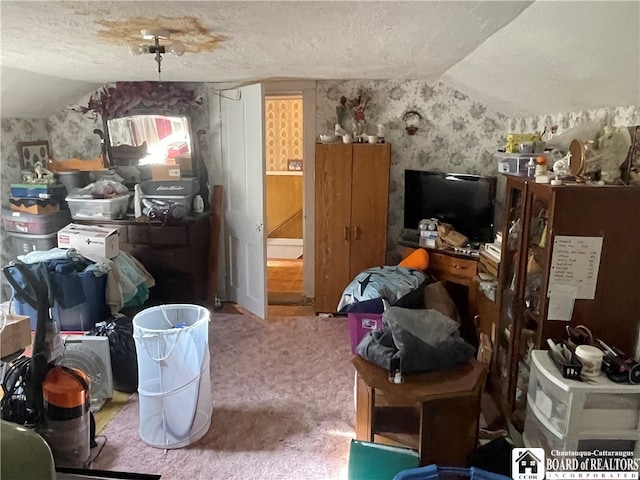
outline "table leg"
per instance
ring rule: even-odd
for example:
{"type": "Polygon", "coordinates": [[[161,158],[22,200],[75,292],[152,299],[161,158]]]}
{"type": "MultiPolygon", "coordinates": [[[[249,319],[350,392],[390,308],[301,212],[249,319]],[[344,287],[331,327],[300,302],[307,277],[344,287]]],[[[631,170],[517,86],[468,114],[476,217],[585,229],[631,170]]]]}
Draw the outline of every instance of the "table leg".
{"type": "Polygon", "coordinates": [[[368,441],[373,441],[373,413],[375,393],[373,388],[367,385],[361,377],[360,375],[357,375],[356,386],[356,439],[368,441]]]}

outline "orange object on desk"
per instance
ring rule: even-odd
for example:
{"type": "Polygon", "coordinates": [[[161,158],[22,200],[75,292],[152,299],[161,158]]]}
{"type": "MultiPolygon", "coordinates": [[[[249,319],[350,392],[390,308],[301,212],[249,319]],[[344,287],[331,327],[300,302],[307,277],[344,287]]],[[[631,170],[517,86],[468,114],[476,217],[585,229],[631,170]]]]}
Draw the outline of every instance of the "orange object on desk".
{"type": "Polygon", "coordinates": [[[425,249],[419,248],[412,252],[397,265],[424,271],[428,270],[429,262],[429,254],[425,249]]]}

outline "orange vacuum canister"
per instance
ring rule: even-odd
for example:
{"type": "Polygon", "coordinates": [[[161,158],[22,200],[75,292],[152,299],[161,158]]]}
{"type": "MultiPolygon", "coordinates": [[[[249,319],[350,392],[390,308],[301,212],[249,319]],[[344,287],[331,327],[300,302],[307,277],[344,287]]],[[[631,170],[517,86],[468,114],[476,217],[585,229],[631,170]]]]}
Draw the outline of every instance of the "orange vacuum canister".
{"type": "Polygon", "coordinates": [[[45,425],[39,432],[45,439],[51,448],[56,466],[83,468],[89,457],[90,443],[90,379],[82,370],[60,366],[55,366],[48,371],[42,386],[45,415],[45,425]]]}

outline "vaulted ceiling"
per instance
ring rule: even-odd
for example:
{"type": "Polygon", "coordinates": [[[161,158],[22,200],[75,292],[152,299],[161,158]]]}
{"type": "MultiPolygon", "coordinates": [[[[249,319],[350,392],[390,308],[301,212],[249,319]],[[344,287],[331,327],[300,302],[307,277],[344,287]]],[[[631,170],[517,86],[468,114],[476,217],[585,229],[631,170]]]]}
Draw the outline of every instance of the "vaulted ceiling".
{"type": "Polygon", "coordinates": [[[119,1],[113,2],[1,1],[0,6],[0,108],[3,117],[39,118],[49,116],[104,84],[116,81],[158,80],[153,55],[132,56],[128,45],[141,42],[140,29],[164,28],[172,31],[171,40],[181,40],[188,49],[183,56],[164,55],[161,79],[168,81],[244,83],[275,78],[319,79],[410,79],[430,82],[441,81],[507,115],[522,116],[616,106],[640,105],[640,2],[593,1],[589,2],[538,1],[308,2],[119,1]]]}

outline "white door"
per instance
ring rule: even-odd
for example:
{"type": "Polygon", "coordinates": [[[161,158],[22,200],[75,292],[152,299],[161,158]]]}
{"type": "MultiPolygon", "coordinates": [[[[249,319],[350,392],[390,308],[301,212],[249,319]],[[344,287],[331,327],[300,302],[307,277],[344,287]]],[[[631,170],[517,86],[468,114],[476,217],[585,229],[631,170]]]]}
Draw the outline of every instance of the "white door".
{"type": "Polygon", "coordinates": [[[263,125],[264,113],[264,96],[262,85],[256,84],[240,88],[236,99],[231,99],[232,95],[226,95],[221,98],[222,157],[222,173],[225,178],[224,214],[225,218],[225,247],[228,293],[229,299],[239,304],[261,318],[265,318],[266,306],[266,247],[264,221],[265,212],[264,185],[265,170],[263,125]]]}

